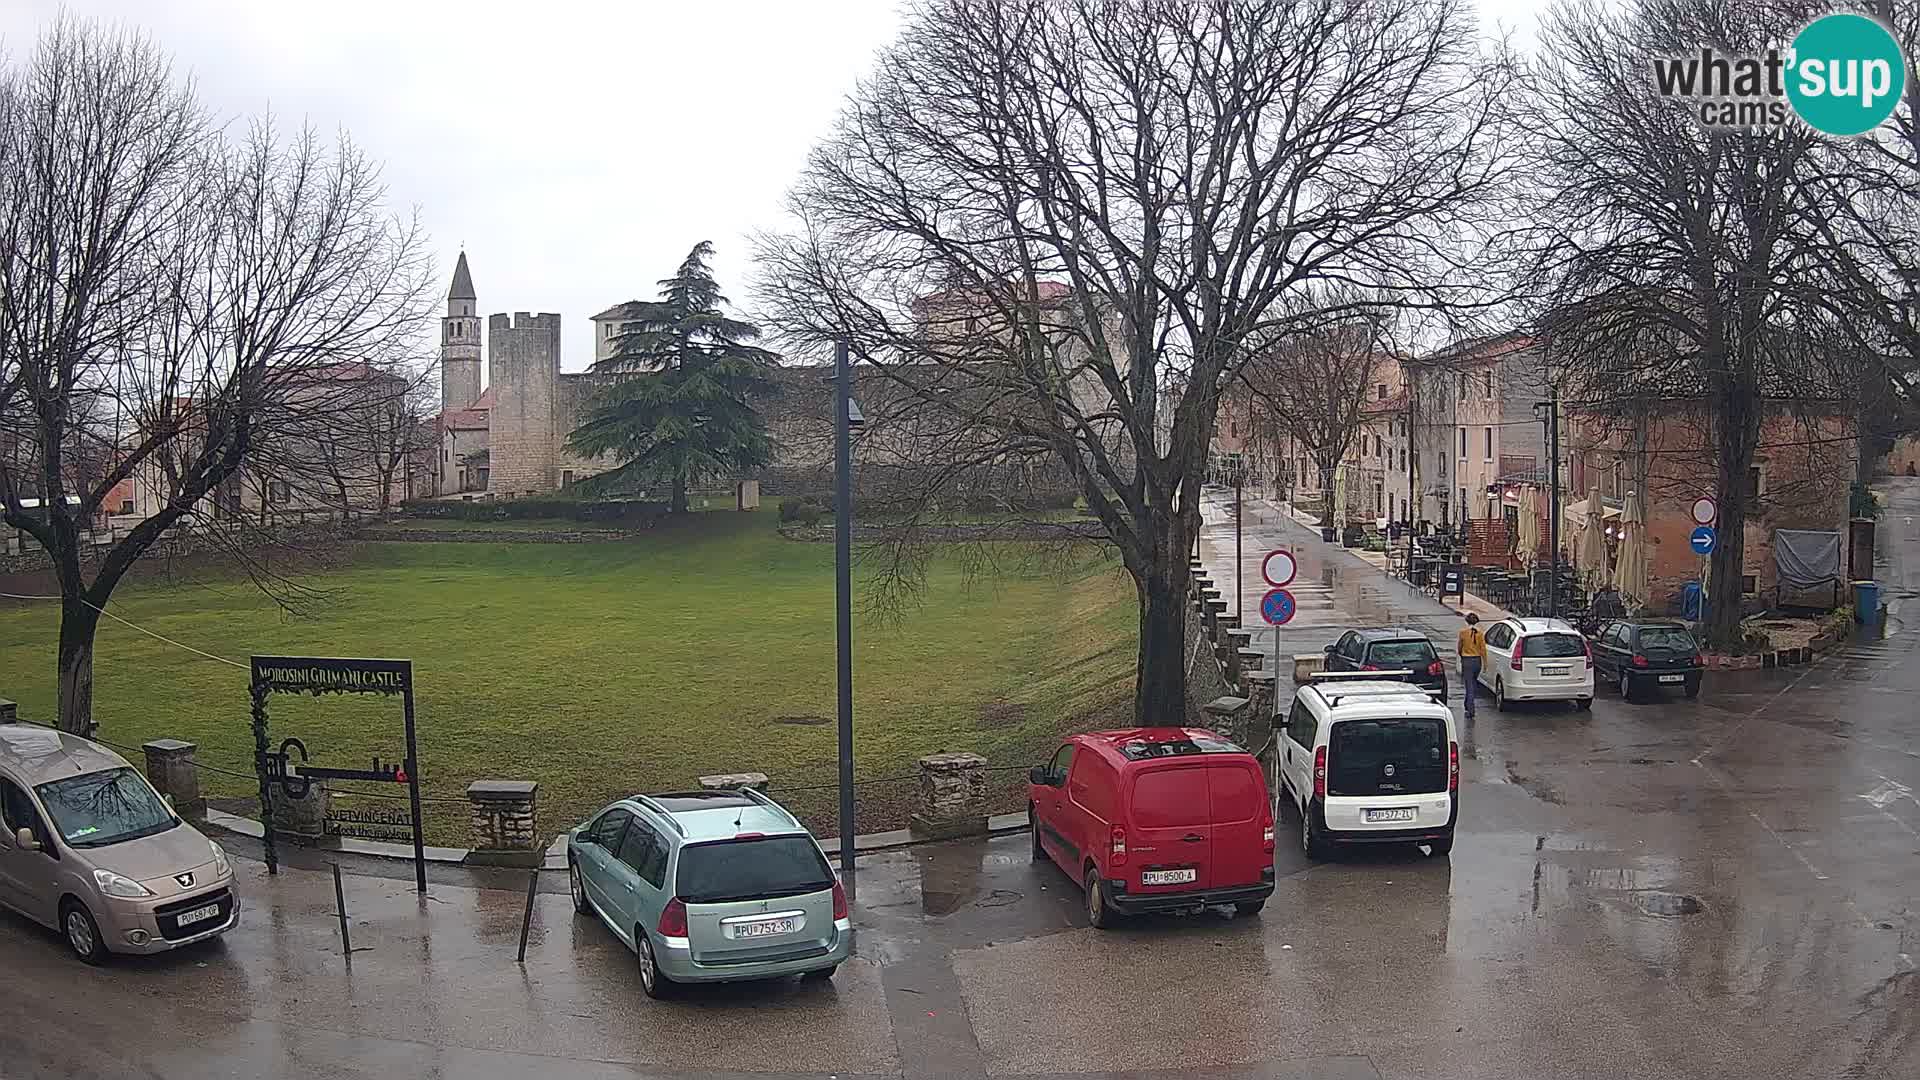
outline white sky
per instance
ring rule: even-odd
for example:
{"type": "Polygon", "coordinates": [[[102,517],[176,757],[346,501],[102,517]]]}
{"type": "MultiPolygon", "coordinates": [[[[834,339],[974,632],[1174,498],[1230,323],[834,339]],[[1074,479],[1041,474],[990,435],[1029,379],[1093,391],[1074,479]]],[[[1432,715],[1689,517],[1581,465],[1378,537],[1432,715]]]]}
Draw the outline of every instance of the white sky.
{"type": "MultiPolygon", "coordinates": [[[[656,285],[700,239],[715,242],[717,274],[730,297],[745,302],[750,233],[782,224],[782,196],[871,58],[896,32],[895,0],[544,0],[326,0],[0,0],[0,40],[16,61],[31,51],[38,29],[60,9],[144,28],[195,77],[204,100],[225,117],[240,119],[271,108],[283,122],[345,129],[385,166],[395,206],[417,206],[442,268],[442,293],[461,245],[467,250],[482,313],[555,310],[563,315],[565,369],[583,369],[591,359],[589,316],[615,302],[655,295],[656,285]]],[[[1537,2],[1481,0],[1482,18],[1531,33],[1537,2]]]]}

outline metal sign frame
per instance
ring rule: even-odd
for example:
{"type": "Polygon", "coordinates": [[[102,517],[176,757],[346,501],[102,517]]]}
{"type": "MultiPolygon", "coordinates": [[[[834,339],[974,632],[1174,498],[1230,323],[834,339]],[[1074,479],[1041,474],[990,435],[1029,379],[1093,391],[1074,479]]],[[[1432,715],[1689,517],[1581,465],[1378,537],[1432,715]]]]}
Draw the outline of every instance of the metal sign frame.
{"type": "Polygon", "coordinates": [[[251,656],[251,720],[262,809],[264,853],[269,873],[277,873],[278,862],[271,808],[272,789],[277,786],[290,798],[304,797],[314,779],[349,779],[407,783],[408,787],[417,892],[426,893],[426,879],[411,660],[386,659],[269,656],[251,656]],[[285,739],[278,753],[269,752],[267,699],[272,693],[367,693],[402,697],[407,758],[397,766],[382,766],[377,758],[368,770],[306,767],[306,747],[297,739],[285,739]],[[289,765],[293,751],[297,751],[301,763],[289,765]]]}

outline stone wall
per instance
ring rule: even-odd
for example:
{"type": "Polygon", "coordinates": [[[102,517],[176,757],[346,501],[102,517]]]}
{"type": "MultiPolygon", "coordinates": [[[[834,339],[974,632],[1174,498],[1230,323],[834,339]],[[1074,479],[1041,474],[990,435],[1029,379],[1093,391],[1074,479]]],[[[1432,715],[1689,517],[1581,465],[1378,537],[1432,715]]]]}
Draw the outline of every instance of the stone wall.
{"type": "Polygon", "coordinates": [[[495,401],[489,415],[489,491],[499,496],[550,492],[558,486],[556,415],[560,346],[560,315],[517,312],[511,318],[503,313],[490,316],[488,352],[491,387],[495,390],[495,401]]]}

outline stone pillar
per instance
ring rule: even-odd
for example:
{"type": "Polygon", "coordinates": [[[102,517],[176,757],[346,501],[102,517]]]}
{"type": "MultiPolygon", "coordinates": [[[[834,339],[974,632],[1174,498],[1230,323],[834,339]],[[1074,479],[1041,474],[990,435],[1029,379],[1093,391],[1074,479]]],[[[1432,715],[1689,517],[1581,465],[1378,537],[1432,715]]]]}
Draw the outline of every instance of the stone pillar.
{"type": "Polygon", "coordinates": [[[330,794],[324,781],[311,781],[306,795],[297,799],[290,796],[277,784],[270,789],[272,801],[272,824],[276,833],[310,839],[325,836],[325,821],[330,809],[330,794]]]}
{"type": "Polygon", "coordinates": [[[764,793],[769,786],[769,776],[760,772],[743,772],[737,773],[702,776],[698,778],[700,786],[703,790],[727,790],[750,789],[764,793]]]}
{"type": "Polygon", "coordinates": [[[467,861],[509,865],[537,865],[542,856],[537,824],[537,781],[478,780],[470,783],[466,792],[471,811],[471,852],[467,861]]]}
{"type": "Polygon", "coordinates": [[[986,779],[986,758],[967,752],[947,752],[919,758],[920,781],[919,807],[910,820],[911,831],[916,837],[936,839],[987,833],[986,779]]]}
{"type": "Polygon", "coordinates": [[[8,724],[17,723],[17,707],[15,702],[5,699],[0,699],[0,723],[8,724]]]}
{"type": "Polygon", "coordinates": [[[205,803],[200,793],[197,770],[195,766],[197,744],[173,739],[156,739],[143,744],[146,777],[157,791],[170,798],[176,813],[197,820],[204,816],[205,803]]]}

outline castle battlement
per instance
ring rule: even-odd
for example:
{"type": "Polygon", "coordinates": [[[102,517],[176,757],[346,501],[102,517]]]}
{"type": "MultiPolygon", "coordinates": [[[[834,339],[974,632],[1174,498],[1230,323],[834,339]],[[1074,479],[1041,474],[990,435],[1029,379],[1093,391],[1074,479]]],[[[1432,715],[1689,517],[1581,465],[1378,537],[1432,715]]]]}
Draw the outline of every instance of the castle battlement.
{"type": "Polygon", "coordinates": [[[489,331],[526,330],[537,329],[559,331],[561,316],[556,313],[545,313],[533,314],[522,311],[515,312],[510,316],[506,313],[493,313],[489,319],[489,331]]]}

